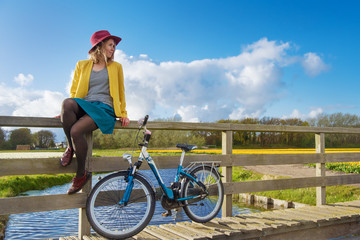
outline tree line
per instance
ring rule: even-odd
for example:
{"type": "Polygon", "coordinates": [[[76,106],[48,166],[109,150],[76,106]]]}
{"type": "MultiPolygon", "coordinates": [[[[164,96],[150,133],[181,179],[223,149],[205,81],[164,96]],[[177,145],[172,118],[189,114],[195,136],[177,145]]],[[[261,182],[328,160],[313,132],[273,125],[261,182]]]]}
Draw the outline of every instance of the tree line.
{"type": "Polygon", "coordinates": [[[21,145],[30,145],[31,149],[38,148],[42,149],[47,148],[51,148],[55,147],[55,135],[53,132],[46,130],[42,130],[31,134],[31,130],[27,128],[23,128],[15,129],[11,131],[7,134],[1,127],[0,129],[0,149],[5,149],[12,150],[16,149],[16,146],[21,145]]]}
{"type": "MultiPolygon", "coordinates": [[[[261,132],[241,131],[233,131],[233,143],[234,147],[249,148],[272,147],[270,148],[281,147],[311,148],[315,146],[315,139],[314,134],[310,133],[261,132]]],[[[302,120],[298,118],[284,119],[271,117],[255,118],[247,118],[240,120],[220,120],[216,123],[252,124],[263,125],[294,126],[331,127],[352,127],[356,128],[360,127],[360,117],[356,115],[339,113],[332,114],[321,114],[314,118],[306,120],[302,120]]],[[[221,131],[179,131],[157,130],[152,133],[151,147],[155,147],[159,148],[174,147],[178,143],[194,144],[200,146],[221,147],[222,135],[221,131]]],[[[115,130],[114,135],[104,135],[98,130],[93,134],[94,148],[126,148],[134,146],[134,138],[135,130],[115,130]]],[[[325,139],[327,147],[360,147],[360,135],[352,134],[326,134],[325,139]]],[[[180,121],[177,119],[171,119],[161,120],[155,121],[180,121]]]]}
{"type": "MultiPolygon", "coordinates": [[[[255,148],[266,147],[270,148],[283,147],[297,147],[302,148],[315,146],[315,141],[314,134],[310,133],[261,132],[243,131],[233,131],[233,141],[234,147],[245,148],[255,148]]],[[[360,117],[356,115],[339,113],[332,114],[321,114],[314,118],[305,121],[298,118],[284,119],[271,117],[255,118],[247,118],[240,120],[220,120],[216,123],[250,124],[263,125],[292,126],[335,127],[352,127],[356,128],[360,127],[360,117]]],[[[179,131],[155,130],[152,132],[151,147],[162,148],[174,147],[179,143],[194,144],[200,146],[217,147],[221,147],[222,136],[220,131],[179,131]]],[[[23,128],[11,131],[7,141],[3,130],[0,129],[0,147],[3,149],[15,149],[16,145],[27,145],[38,146],[42,148],[50,147],[54,146],[55,135],[49,131],[42,131],[32,134],[29,129],[23,128]]],[[[93,147],[102,149],[121,148],[131,148],[136,144],[134,141],[136,130],[115,130],[113,134],[102,134],[100,130],[95,130],[93,136],[93,147]]],[[[354,134],[325,134],[325,143],[327,147],[360,147],[360,135],[354,134]]],[[[179,119],[159,119],[158,121],[179,121],[179,119]]]]}

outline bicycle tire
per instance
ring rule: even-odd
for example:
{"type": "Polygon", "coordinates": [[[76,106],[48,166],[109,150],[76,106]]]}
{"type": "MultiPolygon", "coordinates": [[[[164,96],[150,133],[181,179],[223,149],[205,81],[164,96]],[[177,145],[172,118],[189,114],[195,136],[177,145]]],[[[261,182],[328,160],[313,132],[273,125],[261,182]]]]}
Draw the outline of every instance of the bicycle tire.
{"type": "MultiPolygon", "coordinates": [[[[224,190],[220,175],[217,170],[207,165],[199,165],[189,172],[189,174],[195,177],[206,186],[206,188],[210,191],[209,195],[200,200],[194,199],[184,200],[184,204],[183,208],[188,217],[192,220],[196,222],[202,223],[207,222],[216,217],[221,209],[224,197],[224,190]]],[[[197,184],[190,179],[186,179],[181,191],[182,198],[190,197],[190,196],[199,194],[199,190],[194,193],[194,189],[202,189],[202,187],[197,184]]]]}
{"type": "Polygon", "coordinates": [[[97,233],[104,237],[112,239],[124,239],[135,235],[145,228],[151,219],[153,215],[155,207],[155,194],[149,183],[142,177],[138,175],[133,176],[134,186],[128,203],[125,207],[118,204],[121,199],[128,184],[125,179],[127,176],[127,172],[118,172],[107,176],[98,182],[91,191],[86,204],[86,211],[89,223],[97,233]]]}

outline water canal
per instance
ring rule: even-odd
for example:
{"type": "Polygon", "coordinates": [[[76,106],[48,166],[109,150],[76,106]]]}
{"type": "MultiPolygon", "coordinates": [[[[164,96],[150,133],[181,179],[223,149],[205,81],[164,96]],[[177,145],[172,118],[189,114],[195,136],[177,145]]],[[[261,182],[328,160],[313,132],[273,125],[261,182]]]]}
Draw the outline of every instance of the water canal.
{"type": "MultiPolygon", "coordinates": [[[[5,232],[5,240],[24,239],[32,240],[37,239],[47,239],[51,238],[56,239],[67,236],[77,236],[78,228],[78,209],[68,209],[70,210],[51,211],[20,214],[10,215],[5,232]]],[[[156,225],[180,222],[183,221],[190,221],[183,211],[177,212],[173,211],[172,216],[167,217],[163,217],[162,214],[164,211],[159,202],[157,202],[155,212],[150,224],[151,225],[156,225]]],[[[70,186],[70,183],[59,186],[55,186],[41,191],[29,191],[22,194],[22,196],[65,194],[70,186]]],[[[261,210],[250,208],[243,204],[233,204],[233,215],[240,214],[246,214],[254,212],[258,212],[261,210]]],[[[177,170],[168,170],[160,170],[160,173],[164,181],[170,185],[177,170]]],[[[148,170],[141,171],[148,176],[157,188],[156,180],[152,173],[148,170]]],[[[108,174],[99,175],[93,176],[93,184],[96,184],[99,176],[104,176],[108,174]]],[[[220,212],[219,217],[222,216],[220,212]]]]}

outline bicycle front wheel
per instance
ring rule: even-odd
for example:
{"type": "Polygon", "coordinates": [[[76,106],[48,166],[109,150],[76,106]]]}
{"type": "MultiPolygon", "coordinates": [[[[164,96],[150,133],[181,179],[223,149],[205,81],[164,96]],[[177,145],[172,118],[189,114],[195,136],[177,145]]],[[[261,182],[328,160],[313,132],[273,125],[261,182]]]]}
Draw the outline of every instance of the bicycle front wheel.
{"type": "Polygon", "coordinates": [[[92,190],[87,200],[86,209],[88,220],[93,229],[99,234],[107,238],[114,239],[122,239],[130,237],[138,233],[147,226],[153,215],[155,207],[155,194],[149,183],[142,177],[136,174],[133,179],[134,185],[129,201],[126,205],[120,205],[119,203],[123,197],[126,188],[128,183],[125,179],[127,176],[127,172],[118,172],[105,177],[96,184],[92,190]]]}
{"type": "Polygon", "coordinates": [[[193,221],[202,223],[207,222],[216,217],[220,210],[222,206],[224,195],[224,190],[220,175],[217,170],[207,165],[200,165],[191,170],[189,174],[197,178],[198,181],[205,185],[206,189],[206,192],[204,191],[202,186],[201,186],[189,179],[187,179],[182,189],[182,198],[188,198],[190,199],[184,201],[184,206],[183,208],[188,217],[193,221]],[[191,198],[195,196],[201,196],[196,198],[191,198]]]}

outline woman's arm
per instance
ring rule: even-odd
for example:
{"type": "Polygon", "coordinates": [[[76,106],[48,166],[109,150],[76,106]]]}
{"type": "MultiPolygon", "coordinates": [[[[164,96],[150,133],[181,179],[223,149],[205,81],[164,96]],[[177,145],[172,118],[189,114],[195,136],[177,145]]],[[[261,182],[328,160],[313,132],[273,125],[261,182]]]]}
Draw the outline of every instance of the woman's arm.
{"type": "Polygon", "coordinates": [[[119,77],[119,89],[120,107],[121,115],[120,120],[122,124],[123,127],[127,126],[130,122],[127,116],[126,105],[125,94],[124,79],[122,66],[120,63],[118,74],[119,74],[118,79],[119,77]]]}
{"type": "Polygon", "coordinates": [[[119,75],[119,97],[120,103],[121,117],[127,117],[126,105],[125,94],[124,80],[123,71],[121,64],[120,64],[118,73],[119,75]]]}

